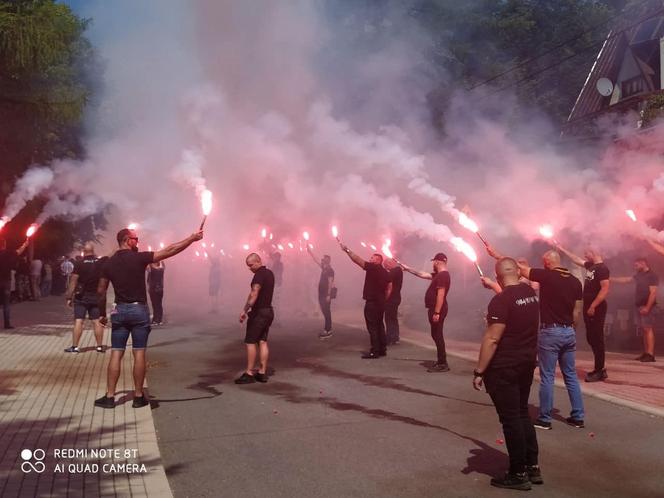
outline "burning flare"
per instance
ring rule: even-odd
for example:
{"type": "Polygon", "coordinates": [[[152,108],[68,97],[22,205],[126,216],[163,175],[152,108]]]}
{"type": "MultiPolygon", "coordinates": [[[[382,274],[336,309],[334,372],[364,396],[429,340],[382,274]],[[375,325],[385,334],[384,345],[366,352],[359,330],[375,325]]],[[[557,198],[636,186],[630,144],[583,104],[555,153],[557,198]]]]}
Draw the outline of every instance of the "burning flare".
{"type": "Polygon", "coordinates": [[[309,241],[310,237],[309,233],[306,231],[303,232],[303,237],[305,241],[309,241]]]}
{"type": "Polygon", "coordinates": [[[250,248],[249,244],[245,244],[242,246],[244,250],[249,250],[250,248]]]}
{"type": "Polygon", "coordinates": [[[0,232],[9,220],[5,217],[1,217],[0,220],[0,232]]]}
{"type": "Polygon", "coordinates": [[[267,229],[265,228],[264,227],[261,231],[261,236],[264,240],[267,236],[267,229]]]}
{"type": "Polygon", "coordinates": [[[134,222],[130,222],[132,223],[128,224],[127,228],[131,230],[136,230],[138,228],[138,224],[134,222]]]}
{"type": "Polygon", "coordinates": [[[26,232],[26,237],[29,238],[33,236],[37,230],[39,225],[34,224],[34,223],[30,225],[26,232]]]}
{"type": "Polygon", "coordinates": [[[476,233],[480,230],[478,226],[472,219],[468,217],[465,213],[461,212],[459,215],[459,219],[458,220],[461,225],[465,228],[469,230],[474,233],[476,233]]]}
{"type": "Polygon", "coordinates": [[[336,225],[331,227],[331,231],[333,236],[334,237],[338,239],[339,237],[339,233],[338,228],[336,225]]]}
{"type": "Polygon", "coordinates": [[[630,209],[627,209],[625,212],[626,214],[632,221],[637,222],[637,218],[634,211],[630,209]]]}
{"type": "Polygon", "coordinates": [[[544,224],[546,225],[541,225],[539,228],[539,232],[542,237],[546,239],[552,239],[554,235],[554,231],[552,226],[548,224],[544,224]]]}
{"type": "Polygon", "coordinates": [[[212,191],[205,189],[201,194],[201,203],[202,211],[204,216],[208,216],[210,214],[212,207],[212,191]]]}
{"type": "Polygon", "coordinates": [[[461,252],[474,264],[479,274],[482,278],[484,275],[480,267],[477,262],[478,259],[475,250],[466,241],[459,237],[452,237],[451,242],[457,251],[461,252]]]}
{"type": "Polygon", "coordinates": [[[386,239],[384,243],[381,248],[381,251],[389,258],[393,259],[393,255],[390,249],[391,241],[390,239],[386,239]]]}

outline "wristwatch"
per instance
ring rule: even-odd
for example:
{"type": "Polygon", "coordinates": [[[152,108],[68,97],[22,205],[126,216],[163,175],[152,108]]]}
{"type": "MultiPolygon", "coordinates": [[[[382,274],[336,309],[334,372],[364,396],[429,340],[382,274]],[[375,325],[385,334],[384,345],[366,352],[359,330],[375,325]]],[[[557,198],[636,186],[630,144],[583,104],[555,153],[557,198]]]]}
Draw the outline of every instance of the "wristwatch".
{"type": "Polygon", "coordinates": [[[474,377],[477,378],[483,378],[484,374],[477,371],[477,369],[474,369],[473,372],[474,377]]]}

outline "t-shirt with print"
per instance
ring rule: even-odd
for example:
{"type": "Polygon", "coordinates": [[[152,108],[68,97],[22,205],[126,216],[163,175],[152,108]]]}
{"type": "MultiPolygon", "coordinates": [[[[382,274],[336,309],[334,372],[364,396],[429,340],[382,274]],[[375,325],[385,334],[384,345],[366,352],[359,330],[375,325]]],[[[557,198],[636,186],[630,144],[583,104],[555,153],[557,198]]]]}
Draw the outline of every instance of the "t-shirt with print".
{"type": "Polygon", "coordinates": [[[584,265],[586,269],[586,273],[583,290],[583,298],[584,304],[588,305],[592,303],[600,291],[601,287],[600,283],[604,280],[609,280],[610,274],[608,267],[603,262],[594,264],[587,261],[584,265]]]}
{"type": "Polygon", "coordinates": [[[534,366],[536,361],[537,343],[539,320],[539,309],[538,298],[534,290],[528,284],[520,283],[516,285],[506,286],[502,292],[493,297],[488,306],[487,315],[487,321],[489,325],[497,323],[504,324],[505,329],[499,342],[491,362],[488,368],[502,368],[515,367],[527,364],[534,366]]]}

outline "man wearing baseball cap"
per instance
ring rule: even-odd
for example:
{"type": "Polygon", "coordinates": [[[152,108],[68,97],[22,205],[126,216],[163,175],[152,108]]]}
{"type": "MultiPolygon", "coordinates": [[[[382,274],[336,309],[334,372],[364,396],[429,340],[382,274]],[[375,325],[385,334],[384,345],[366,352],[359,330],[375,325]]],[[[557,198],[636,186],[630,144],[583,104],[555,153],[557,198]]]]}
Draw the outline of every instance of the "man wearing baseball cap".
{"type": "Polygon", "coordinates": [[[447,256],[441,252],[432,257],[433,269],[432,273],[414,270],[402,264],[404,270],[420,278],[430,280],[431,282],[425,294],[425,304],[431,329],[431,335],[437,350],[437,360],[435,364],[426,371],[431,372],[446,372],[450,370],[446,357],[445,343],[443,333],[444,321],[448,312],[447,295],[448,295],[451,283],[450,275],[447,269],[447,256]]]}

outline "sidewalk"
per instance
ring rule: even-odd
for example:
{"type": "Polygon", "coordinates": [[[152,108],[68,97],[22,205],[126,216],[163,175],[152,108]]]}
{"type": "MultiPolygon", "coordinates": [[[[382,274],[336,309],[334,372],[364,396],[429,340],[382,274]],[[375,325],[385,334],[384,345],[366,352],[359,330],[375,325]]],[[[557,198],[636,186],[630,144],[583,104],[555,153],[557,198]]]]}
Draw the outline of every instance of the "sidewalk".
{"type": "MultiPolygon", "coordinates": [[[[583,381],[587,372],[593,370],[594,365],[592,351],[577,351],[576,361],[577,371],[583,393],[606,401],[664,418],[664,362],[642,363],[634,360],[636,354],[616,353],[608,352],[606,356],[607,380],[603,382],[587,383],[583,381]]],[[[476,362],[479,354],[479,342],[462,341],[446,338],[446,350],[449,355],[476,362]]],[[[435,347],[429,334],[400,325],[401,340],[435,351],[435,347]]],[[[361,314],[357,315],[341,311],[334,318],[350,326],[365,329],[365,324],[361,321],[361,314]]],[[[559,369],[556,371],[556,385],[565,388],[559,369]]],[[[536,369],[535,376],[536,382],[539,382],[539,377],[536,369]]],[[[585,341],[584,337],[579,337],[577,341],[585,341]]]]}
{"type": "MultiPolygon", "coordinates": [[[[130,402],[133,389],[131,352],[125,355],[116,398],[119,403],[113,411],[95,408],[92,401],[104,393],[107,364],[110,352],[96,353],[92,330],[86,326],[79,355],[63,353],[63,349],[71,345],[71,312],[64,308],[63,298],[50,297],[38,303],[23,303],[12,307],[12,316],[16,330],[0,331],[0,355],[2,362],[0,373],[0,497],[51,496],[136,496],[172,496],[161,461],[150,408],[133,409],[130,402]]],[[[110,345],[110,330],[106,329],[104,345],[110,345]]]]}

